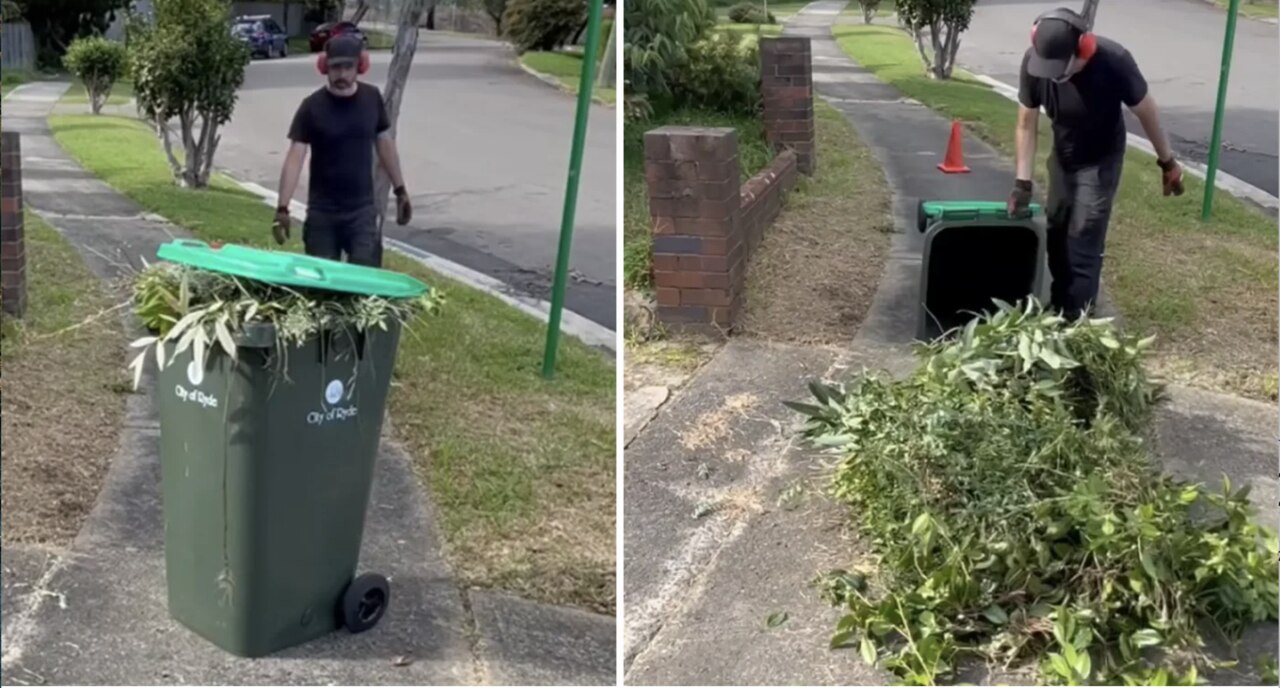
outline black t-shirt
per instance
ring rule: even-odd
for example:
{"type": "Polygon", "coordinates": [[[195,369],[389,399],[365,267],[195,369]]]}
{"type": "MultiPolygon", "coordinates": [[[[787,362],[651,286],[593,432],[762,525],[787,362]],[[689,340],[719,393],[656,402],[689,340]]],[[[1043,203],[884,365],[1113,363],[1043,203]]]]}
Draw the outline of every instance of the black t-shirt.
{"type": "Polygon", "coordinates": [[[1061,84],[1028,75],[1027,64],[1032,48],[1028,48],[1020,69],[1019,100],[1023,106],[1034,109],[1043,107],[1053,123],[1054,150],[1060,163],[1067,169],[1093,164],[1124,149],[1126,142],[1126,129],[1121,106],[1134,107],[1148,94],[1148,85],[1129,51],[1113,40],[1097,37],[1097,51],[1083,69],[1069,80],[1061,84]]]}
{"type": "Polygon", "coordinates": [[[358,210],[373,205],[373,155],[377,136],[391,127],[380,91],[372,85],[358,83],[357,92],[347,97],[335,95],[326,88],[321,88],[306,98],[298,108],[289,131],[289,139],[310,145],[310,181],[308,191],[308,207],[323,212],[345,212],[358,210]]]}

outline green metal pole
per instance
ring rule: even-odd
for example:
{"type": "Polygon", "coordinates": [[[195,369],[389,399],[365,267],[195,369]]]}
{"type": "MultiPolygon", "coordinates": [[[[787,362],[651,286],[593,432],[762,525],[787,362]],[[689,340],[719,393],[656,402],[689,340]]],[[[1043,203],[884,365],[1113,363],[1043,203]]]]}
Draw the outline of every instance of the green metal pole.
{"type": "Polygon", "coordinates": [[[1221,138],[1230,67],[1233,51],[1233,45],[1240,0],[1230,0],[1224,41],[1216,108],[1205,184],[1205,190],[1202,208],[1202,221],[1208,221],[1211,216],[1216,174],[1221,146],[1221,138]]]}
{"type": "Polygon", "coordinates": [[[588,31],[583,58],[583,66],[578,97],[576,117],[561,229],[542,373],[548,379],[554,375],[567,277],[584,145],[592,94],[598,49],[603,0],[591,0],[589,7],[588,31]]]}

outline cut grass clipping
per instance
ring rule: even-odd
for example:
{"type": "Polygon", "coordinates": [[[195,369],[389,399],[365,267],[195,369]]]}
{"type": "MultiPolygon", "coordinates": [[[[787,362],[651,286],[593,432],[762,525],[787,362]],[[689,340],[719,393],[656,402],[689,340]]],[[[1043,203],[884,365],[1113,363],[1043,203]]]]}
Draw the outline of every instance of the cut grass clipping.
{"type": "MultiPolygon", "coordinates": [[[[503,590],[542,602],[575,605],[606,613],[615,611],[615,373],[611,363],[572,337],[561,339],[555,380],[547,381],[539,375],[546,325],[488,295],[443,278],[408,259],[389,252],[386,265],[440,289],[448,305],[414,336],[402,337],[389,402],[390,419],[439,511],[445,548],[461,585],[503,590]]],[[[114,117],[52,116],[49,123],[59,144],[93,173],[148,210],[191,230],[199,239],[271,247],[271,206],[216,174],[211,188],[199,191],[175,187],[157,137],[140,122],[114,117]]],[[[286,248],[301,251],[300,232],[295,230],[286,248]]]]}
{"type": "Polygon", "coordinates": [[[1257,523],[1245,489],[1235,490],[1226,479],[1220,491],[1160,474],[1146,448],[1160,388],[1148,381],[1141,362],[1151,340],[1122,335],[1106,320],[1067,322],[1030,301],[1023,308],[1001,304],[996,314],[972,321],[956,339],[922,346],[918,371],[902,382],[867,376],[847,386],[812,385],[816,405],[791,404],[807,416],[806,437],[842,455],[832,483],[833,494],[855,509],[857,525],[877,554],[878,569],[871,579],[839,571],[827,578],[826,592],[845,609],[831,646],[858,646],[867,663],[879,662],[909,686],[954,679],[963,658],[1038,673],[1038,680],[1053,684],[1192,684],[1213,661],[1201,652],[1201,623],[1207,621],[1228,634],[1277,617],[1277,541],[1275,532],[1257,523]]]}
{"type": "MultiPolygon", "coordinates": [[[[1276,332],[1280,275],[1276,258],[1279,243],[1275,219],[1220,190],[1216,192],[1212,222],[1200,221],[1203,181],[1186,175],[1186,193],[1180,197],[1162,197],[1159,169],[1151,155],[1129,149],[1107,238],[1104,286],[1128,327],[1160,336],[1151,363],[1163,378],[1194,383],[1265,399],[1275,399],[1276,332]]],[[[934,110],[965,123],[966,128],[1011,158],[1013,154],[1017,104],[957,70],[955,80],[941,81],[926,78],[914,43],[898,28],[879,26],[837,26],[834,33],[842,50],[882,80],[934,110]]],[[[1051,146],[1051,127],[1042,118],[1036,170],[1038,189],[1045,189],[1045,162],[1051,146]]]]}
{"type": "Polygon", "coordinates": [[[79,253],[35,214],[27,212],[24,219],[28,285],[28,307],[21,321],[4,314],[2,333],[4,395],[2,421],[3,450],[0,454],[0,505],[5,543],[69,546],[95,504],[116,446],[124,414],[127,383],[123,370],[126,339],[122,314],[115,301],[115,289],[97,279],[84,263],[79,253]]]}

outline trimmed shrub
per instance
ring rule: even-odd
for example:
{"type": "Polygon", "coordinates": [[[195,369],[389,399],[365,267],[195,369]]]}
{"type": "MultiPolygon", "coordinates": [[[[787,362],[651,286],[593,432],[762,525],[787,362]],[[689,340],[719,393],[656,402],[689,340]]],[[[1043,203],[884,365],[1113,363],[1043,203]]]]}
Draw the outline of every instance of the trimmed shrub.
{"type": "Polygon", "coordinates": [[[503,31],[519,53],[531,51],[552,51],[566,44],[582,26],[586,16],[586,5],[579,0],[509,0],[502,19],[503,31]]]}
{"type": "Polygon", "coordinates": [[[127,60],[126,50],[122,44],[100,37],[77,39],[71,43],[63,60],[65,68],[84,82],[93,114],[99,114],[107,100],[115,83],[125,72],[127,60]]]}
{"type": "Polygon", "coordinates": [[[756,24],[772,24],[776,23],[776,19],[772,13],[767,13],[763,7],[749,2],[740,2],[732,7],[729,11],[728,15],[730,20],[735,23],[756,24]]]}
{"type": "Polygon", "coordinates": [[[758,47],[753,43],[743,43],[738,36],[714,33],[690,47],[688,54],[688,62],[669,76],[675,106],[710,110],[735,114],[747,114],[759,111],[761,97],[758,61],[758,47]]]}

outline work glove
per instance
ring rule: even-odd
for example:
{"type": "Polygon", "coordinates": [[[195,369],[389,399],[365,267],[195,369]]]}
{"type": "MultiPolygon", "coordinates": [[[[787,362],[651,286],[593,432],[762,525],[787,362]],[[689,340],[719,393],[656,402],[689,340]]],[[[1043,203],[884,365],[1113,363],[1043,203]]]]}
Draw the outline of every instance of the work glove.
{"type": "Polygon", "coordinates": [[[290,234],[291,220],[289,210],[287,206],[282,206],[277,208],[272,227],[273,236],[277,244],[282,245],[289,239],[290,234]]]}
{"type": "Polygon", "coordinates": [[[1163,195],[1167,197],[1171,195],[1180,196],[1184,193],[1184,188],[1182,180],[1182,171],[1181,167],[1175,158],[1171,156],[1167,161],[1157,161],[1162,171],[1163,195]]]}
{"type": "Polygon", "coordinates": [[[408,224],[412,218],[412,205],[407,191],[404,186],[397,186],[394,191],[396,200],[396,216],[397,224],[403,226],[408,224]]]}
{"type": "Polygon", "coordinates": [[[1033,186],[1030,180],[1017,179],[1015,183],[1014,187],[1009,197],[1007,207],[1007,212],[1010,217],[1020,217],[1029,213],[1029,207],[1031,202],[1033,186]]]}

